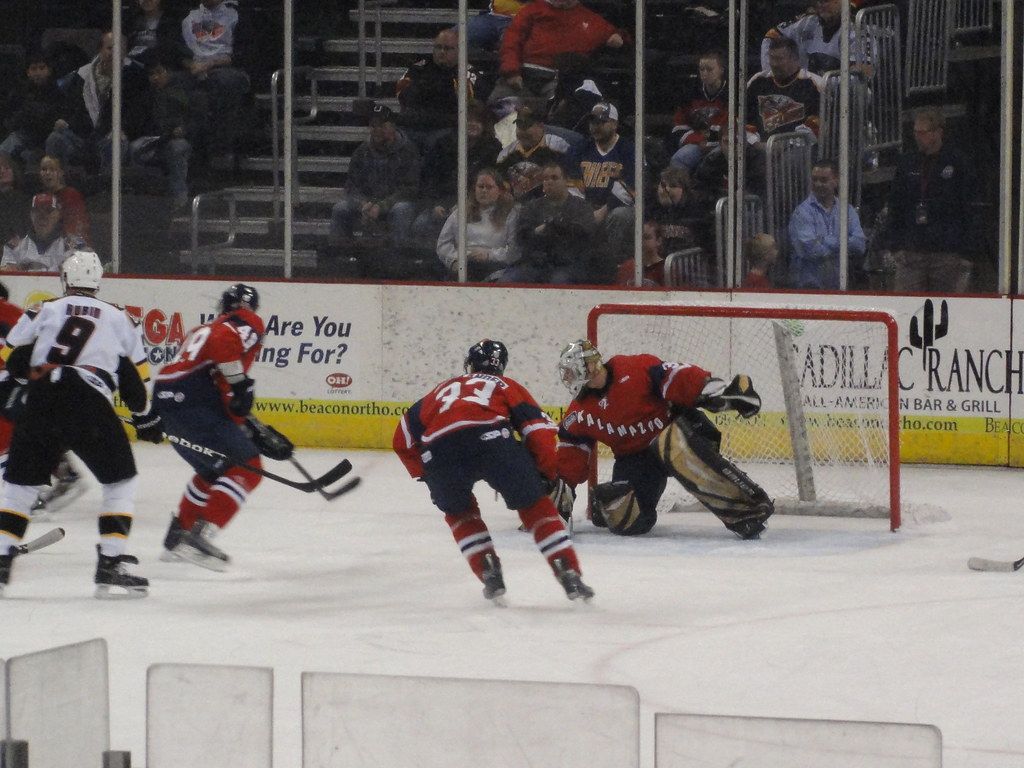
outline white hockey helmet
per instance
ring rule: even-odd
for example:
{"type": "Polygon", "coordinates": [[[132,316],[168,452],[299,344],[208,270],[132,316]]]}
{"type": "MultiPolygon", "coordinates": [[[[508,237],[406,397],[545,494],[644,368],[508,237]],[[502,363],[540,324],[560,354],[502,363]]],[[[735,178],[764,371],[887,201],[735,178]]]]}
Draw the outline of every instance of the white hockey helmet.
{"type": "Polygon", "coordinates": [[[86,250],[76,250],[65,259],[61,266],[60,276],[63,291],[66,294],[75,289],[95,291],[99,289],[103,268],[98,255],[94,252],[86,250]]]}
{"type": "Polygon", "coordinates": [[[594,374],[590,370],[590,362],[601,363],[601,355],[597,348],[588,340],[582,339],[570,343],[565,346],[560,355],[558,366],[559,375],[564,386],[572,393],[573,397],[577,396],[594,374]]]}

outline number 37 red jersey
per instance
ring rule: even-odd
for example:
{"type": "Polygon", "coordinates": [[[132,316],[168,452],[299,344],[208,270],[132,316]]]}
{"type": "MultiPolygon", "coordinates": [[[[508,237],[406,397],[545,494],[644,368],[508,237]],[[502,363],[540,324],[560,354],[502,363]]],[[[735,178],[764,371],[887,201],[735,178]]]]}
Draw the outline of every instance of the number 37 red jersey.
{"type": "Polygon", "coordinates": [[[511,378],[484,373],[470,373],[444,381],[412,406],[400,421],[393,438],[393,448],[413,477],[421,477],[423,472],[420,449],[451,433],[468,428],[511,425],[518,431],[533,456],[539,471],[547,478],[555,477],[555,425],[523,386],[511,378]]]}

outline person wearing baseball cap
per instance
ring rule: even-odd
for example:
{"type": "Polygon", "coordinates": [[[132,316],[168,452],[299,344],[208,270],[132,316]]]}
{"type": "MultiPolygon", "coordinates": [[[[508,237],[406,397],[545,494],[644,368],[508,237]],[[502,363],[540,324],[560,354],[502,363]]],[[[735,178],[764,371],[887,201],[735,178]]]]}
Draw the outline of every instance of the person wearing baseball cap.
{"type": "Polygon", "coordinates": [[[62,211],[60,203],[56,196],[46,193],[39,193],[32,198],[30,213],[31,231],[15,245],[5,245],[0,263],[0,271],[57,271],[69,251],[64,238],[61,223],[62,211]]]}
{"type": "Polygon", "coordinates": [[[580,179],[584,194],[594,210],[595,219],[599,227],[599,241],[605,243],[614,262],[621,263],[632,256],[634,219],[633,194],[635,167],[635,150],[633,144],[619,135],[619,113],[615,104],[602,100],[594,105],[588,115],[588,125],[591,141],[579,151],[572,171],[580,179]]]}

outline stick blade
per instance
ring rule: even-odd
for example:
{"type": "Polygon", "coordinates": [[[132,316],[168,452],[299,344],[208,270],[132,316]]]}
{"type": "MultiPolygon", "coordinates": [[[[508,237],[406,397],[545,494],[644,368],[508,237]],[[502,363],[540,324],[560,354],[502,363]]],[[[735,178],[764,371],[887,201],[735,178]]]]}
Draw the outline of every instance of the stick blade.
{"type": "Polygon", "coordinates": [[[16,548],[20,554],[27,554],[40,549],[51,545],[61,540],[65,537],[65,531],[62,527],[57,527],[34,539],[16,548]]]}
{"type": "Polygon", "coordinates": [[[1018,570],[1024,563],[1024,559],[1017,561],[1002,561],[976,557],[971,557],[968,561],[968,567],[972,570],[990,572],[1012,572],[1018,570]]]}
{"type": "Polygon", "coordinates": [[[354,477],[341,486],[333,490],[322,489],[321,494],[325,500],[333,500],[353,490],[361,484],[361,477],[354,477]]]}

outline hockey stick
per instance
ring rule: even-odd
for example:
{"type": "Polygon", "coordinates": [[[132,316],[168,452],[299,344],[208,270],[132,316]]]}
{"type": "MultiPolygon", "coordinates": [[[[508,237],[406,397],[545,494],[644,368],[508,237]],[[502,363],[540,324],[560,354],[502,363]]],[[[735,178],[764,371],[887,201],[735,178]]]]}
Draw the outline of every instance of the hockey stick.
{"type": "Polygon", "coordinates": [[[59,527],[53,529],[38,537],[23,544],[13,547],[14,553],[18,555],[24,555],[41,549],[57,542],[63,539],[65,535],[65,530],[59,527]]]}
{"type": "Polygon", "coordinates": [[[1024,557],[1014,561],[1001,561],[975,557],[971,557],[968,561],[968,567],[973,570],[978,571],[986,571],[1009,572],[1020,570],[1024,565],[1024,557]]]}
{"type": "MultiPolygon", "coordinates": [[[[276,482],[306,493],[323,493],[325,485],[329,485],[350,472],[352,468],[351,463],[346,459],[318,478],[314,478],[307,473],[303,474],[308,478],[308,482],[298,482],[261,468],[254,467],[245,461],[208,447],[165,432],[164,436],[172,443],[186,449],[193,451],[213,460],[244,468],[276,482]]],[[[333,498],[354,488],[358,483],[354,479],[338,490],[333,498]]]]}
{"type": "MultiPolygon", "coordinates": [[[[309,481],[317,484],[316,491],[326,500],[330,501],[352,490],[360,484],[362,478],[356,477],[351,479],[341,486],[333,490],[327,490],[325,486],[329,485],[337,479],[346,474],[348,470],[329,480],[324,481],[323,479],[332,473],[329,472],[318,479],[314,479],[307,469],[297,461],[294,457],[290,457],[289,461],[300,473],[304,477],[309,481]]],[[[342,464],[348,464],[347,459],[342,464]]],[[[349,463],[349,470],[351,466],[349,463]]]]}

